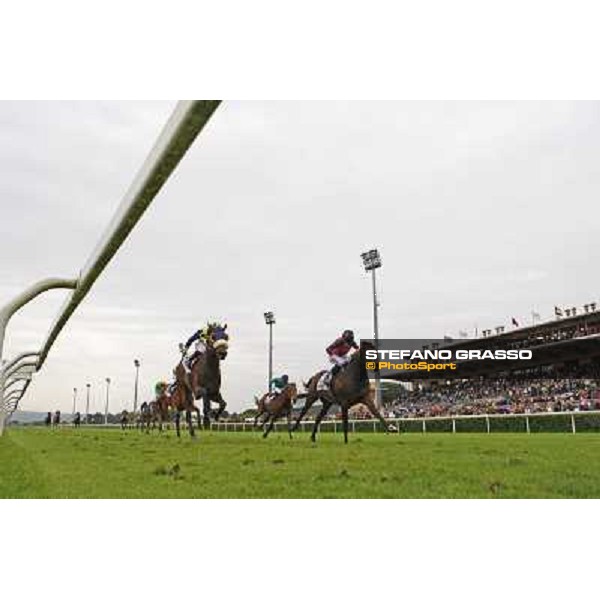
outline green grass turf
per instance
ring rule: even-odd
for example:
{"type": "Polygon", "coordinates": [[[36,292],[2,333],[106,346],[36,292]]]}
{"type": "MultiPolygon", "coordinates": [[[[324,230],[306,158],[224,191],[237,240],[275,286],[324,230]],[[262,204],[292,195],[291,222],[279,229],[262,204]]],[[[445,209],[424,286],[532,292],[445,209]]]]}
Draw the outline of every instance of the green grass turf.
{"type": "Polygon", "coordinates": [[[137,431],[68,429],[52,430],[31,427],[9,429],[0,440],[0,498],[518,498],[600,498],[600,436],[593,434],[402,434],[354,434],[346,447],[340,434],[323,434],[316,445],[311,444],[307,434],[297,434],[291,442],[284,433],[277,433],[264,442],[259,433],[202,433],[196,442],[186,434],[178,441],[173,432],[144,434],[137,431]]]}

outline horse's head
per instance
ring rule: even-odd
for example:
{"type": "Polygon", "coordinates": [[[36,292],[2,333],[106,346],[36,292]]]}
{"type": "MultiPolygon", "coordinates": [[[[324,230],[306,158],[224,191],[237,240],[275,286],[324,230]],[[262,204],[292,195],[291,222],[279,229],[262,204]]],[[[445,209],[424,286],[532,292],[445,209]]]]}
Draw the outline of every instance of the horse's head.
{"type": "Polygon", "coordinates": [[[293,404],[296,402],[298,394],[296,383],[290,383],[285,387],[288,391],[289,396],[292,403],[293,404]]]}
{"type": "Polygon", "coordinates": [[[214,349],[219,359],[223,360],[226,358],[228,351],[228,344],[229,336],[226,330],[227,328],[227,324],[222,325],[215,323],[210,325],[209,329],[208,338],[209,345],[214,349]]]}
{"type": "Polygon", "coordinates": [[[372,342],[368,341],[362,341],[361,340],[360,345],[361,350],[374,350],[376,349],[374,344],[372,342]]]}
{"type": "MultiPolygon", "coordinates": [[[[372,350],[376,350],[376,346],[372,342],[368,341],[360,341],[360,351],[354,353],[351,358],[356,361],[358,361],[365,358],[366,354],[365,355],[366,351],[372,350]]],[[[375,370],[377,371],[380,369],[376,368],[375,370]]],[[[378,364],[376,360],[376,365],[378,364]]],[[[363,363],[364,365],[364,360],[363,363]]]]}

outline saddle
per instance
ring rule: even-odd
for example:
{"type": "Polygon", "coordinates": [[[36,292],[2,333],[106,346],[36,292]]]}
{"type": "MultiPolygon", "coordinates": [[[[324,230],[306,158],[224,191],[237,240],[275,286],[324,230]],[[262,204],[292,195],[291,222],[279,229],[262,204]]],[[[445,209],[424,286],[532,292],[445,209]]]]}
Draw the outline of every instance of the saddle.
{"type": "Polygon", "coordinates": [[[335,377],[336,377],[346,369],[350,362],[348,362],[343,365],[336,365],[330,370],[325,371],[320,377],[316,387],[316,391],[332,392],[332,383],[335,377]]]}
{"type": "Polygon", "coordinates": [[[196,351],[190,356],[188,357],[184,360],[184,366],[188,372],[192,372],[191,371],[195,363],[200,359],[203,354],[203,353],[196,351]]]}

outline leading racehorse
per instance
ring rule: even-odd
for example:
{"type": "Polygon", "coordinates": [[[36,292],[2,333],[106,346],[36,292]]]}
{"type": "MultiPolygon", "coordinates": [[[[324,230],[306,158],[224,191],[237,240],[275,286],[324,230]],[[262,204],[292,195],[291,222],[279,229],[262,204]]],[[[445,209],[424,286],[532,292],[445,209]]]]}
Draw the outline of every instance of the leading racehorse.
{"type": "MultiPolygon", "coordinates": [[[[202,398],[203,402],[203,425],[207,428],[210,424],[211,403],[215,403],[220,406],[214,417],[217,421],[226,408],[226,404],[220,392],[221,382],[220,362],[227,357],[229,336],[226,330],[228,325],[211,324],[208,329],[206,341],[206,349],[198,359],[193,363],[189,375],[186,371],[182,361],[177,366],[174,371],[178,389],[184,387],[191,396],[192,410],[198,411],[193,402],[202,398]]],[[[184,393],[180,391],[180,395],[184,393]]]]}
{"type": "MultiPolygon", "coordinates": [[[[318,429],[321,422],[333,404],[338,404],[341,408],[345,443],[348,443],[348,414],[349,408],[357,404],[364,404],[368,409],[383,425],[387,431],[396,431],[395,427],[384,419],[373,400],[373,391],[371,387],[366,368],[365,361],[361,359],[361,352],[355,352],[346,366],[332,378],[329,390],[323,390],[319,388],[319,382],[326,371],[319,371],[306,383],[307,393],[305,404],[292,429],[295,430],[306,413],[317,400],[321,400],[322,408],[316,418],[311,435],[311,440],[315,442],[318,429]]],[[[374,349],[373,345],[369,342],[362,342],[362,350],[374,349]]]]}

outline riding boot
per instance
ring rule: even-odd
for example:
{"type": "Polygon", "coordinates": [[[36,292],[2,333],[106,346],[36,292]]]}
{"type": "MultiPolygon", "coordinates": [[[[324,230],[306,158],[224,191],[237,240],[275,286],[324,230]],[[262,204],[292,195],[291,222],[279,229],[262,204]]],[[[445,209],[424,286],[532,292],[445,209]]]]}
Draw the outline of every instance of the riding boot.
{"type": "Polygon", "coordinates": [[[191,371],[193,364],[196,359],[198,355],[198,351],[194,351],[189,357],[187,357],[185,362],[186,370],[189,373],[191,371]]]}

